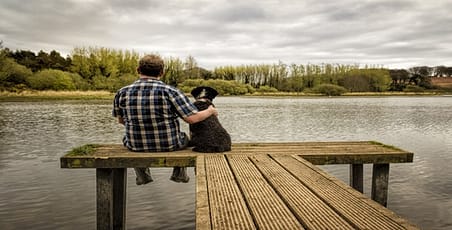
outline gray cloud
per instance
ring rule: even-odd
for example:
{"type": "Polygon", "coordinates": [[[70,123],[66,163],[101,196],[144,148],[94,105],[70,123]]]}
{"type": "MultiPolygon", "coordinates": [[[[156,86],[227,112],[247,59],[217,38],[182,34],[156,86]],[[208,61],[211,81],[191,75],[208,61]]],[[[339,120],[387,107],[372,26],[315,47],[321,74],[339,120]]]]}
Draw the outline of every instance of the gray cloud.
{"type": "Polygon", "coordinates": [[[151,0],[146,1],[134,0],[128,1],[112,0],[39,0],[30,1],[2,0],[0,4],[0,38],[5,46],[11,49],[22,49],[35,51],[44,50],[49,51],[54,49],[68,55],[75,46],[94,46],[137,51],[141,53],[157,52],[165,56],[184,58],[189,55],[194,56],[200,65],[209,68],[228,64],[274,63],[280,60],[288,63],[343,63],[380,64],[392,68],[406,68],[415,65],[452,65],[452,15],[448,12],[452,7],[452,2],[445,0],[430,1],[414,0],[353,0],[335,1],[331,0],[277,1],[228,1],[194,0],[190,1],[176,0],[161,1],[151,0]]]}

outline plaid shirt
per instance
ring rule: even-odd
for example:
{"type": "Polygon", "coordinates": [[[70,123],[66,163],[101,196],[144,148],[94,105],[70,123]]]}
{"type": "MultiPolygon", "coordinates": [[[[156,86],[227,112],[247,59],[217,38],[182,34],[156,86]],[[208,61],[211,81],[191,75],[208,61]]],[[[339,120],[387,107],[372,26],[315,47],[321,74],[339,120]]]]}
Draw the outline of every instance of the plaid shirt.
{"type": "Polygon", "coordinates": [[[199,111],[182,92],[175,88],[165,84],[161,81],[153,79],[139,79],[132,84],[124,87],[118,91],[115,96],[112,114],[115,117],[123,117],[125,124],[125,136],[123,140],[126,147],[133,151],[147,151],[151,152],[168,151],[172,151],[176,150],[182,146],[186,134],[180,131],[180,125],[177,117],[185,118],[199,111]]]}

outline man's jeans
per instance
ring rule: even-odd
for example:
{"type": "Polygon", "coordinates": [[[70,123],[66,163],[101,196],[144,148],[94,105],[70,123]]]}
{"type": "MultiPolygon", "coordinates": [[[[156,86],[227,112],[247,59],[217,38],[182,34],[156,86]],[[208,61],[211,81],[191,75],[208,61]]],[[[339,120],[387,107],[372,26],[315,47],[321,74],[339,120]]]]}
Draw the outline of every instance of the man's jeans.
{"type": "MultiPolygon", "coordinates": [[[[137,185],[141,185],[149,183],[153,181],[149,168],[134,168],[136,176],[136,183],[137,185]]],[[[185,183],[189,182],[189,176],[188,176],[186,167],[174,167],[173,170],[170,180],[177,182],[181,182],[185,183]]],[[[182,146],[175,151],[184,149],[188,146],[189,142],[189,139],[187,135],[184,135],[184,141],[182,146]]]]}

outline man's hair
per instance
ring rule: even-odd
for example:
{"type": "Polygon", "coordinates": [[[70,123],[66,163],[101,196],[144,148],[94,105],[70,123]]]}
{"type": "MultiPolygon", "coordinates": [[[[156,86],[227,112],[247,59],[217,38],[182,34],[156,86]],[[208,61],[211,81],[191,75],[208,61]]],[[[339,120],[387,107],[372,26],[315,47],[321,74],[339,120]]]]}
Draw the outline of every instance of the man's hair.
{"type": "Polygon", "coordinates": [[[138,72],[143,75],[154,77],[158,77],[159,76],[163,73],[164,67],[164,62],[159,56],[155,55],[146,55],[139,60],[138,72]]]}

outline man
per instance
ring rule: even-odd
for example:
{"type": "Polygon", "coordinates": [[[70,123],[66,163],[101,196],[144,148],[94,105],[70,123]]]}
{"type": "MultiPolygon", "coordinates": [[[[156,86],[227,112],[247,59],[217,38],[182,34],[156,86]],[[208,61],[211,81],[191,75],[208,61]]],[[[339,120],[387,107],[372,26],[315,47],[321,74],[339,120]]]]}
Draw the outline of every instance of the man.
{"type": "MultiPolygon", "coordinates": [[[[118,122],[125,126],[125,135],[123,139],[123,144],[132,151],[141,152],[163,152],[180,150],[188,146],[189,138],[185,133],[180,131],[179,117],[189,124],[193,124],[204,120],[212,115],[217,115],[216,109],[212,106],[205,110],[199,111],[181,91],[160,81],[160,77],[164,74],[164,62],[159,56],[153,55],[147,55],[140,59],[137,71],[140,76],[140,78],[132,84],[121,88],[115,95],[112,115],[118,118],[118,122]]],[[[148,183],[153,181],[148,168],[135,168],[137,178],[136,182],[138,185],[148,183]]],[[[188,177],[185,168],[175,167],[171,179],[177,182],[188,182],[188,177]]]]}

